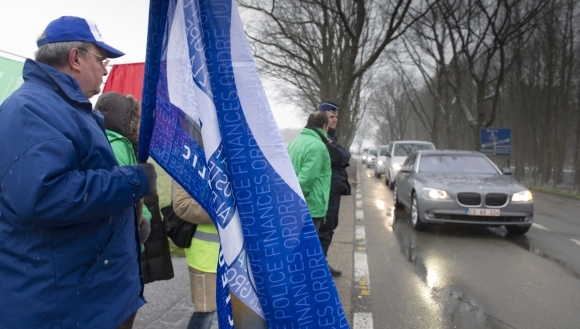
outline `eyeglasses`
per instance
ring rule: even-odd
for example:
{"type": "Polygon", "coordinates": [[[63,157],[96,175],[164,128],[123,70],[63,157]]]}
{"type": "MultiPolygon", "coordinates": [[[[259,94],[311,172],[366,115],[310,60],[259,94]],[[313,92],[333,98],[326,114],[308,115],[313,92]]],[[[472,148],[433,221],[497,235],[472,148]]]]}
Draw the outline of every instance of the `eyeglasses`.
{"type": "Polygon", "coordinates": [[[87,52],[95,56],[99,59],[101,60],[103,66],[105,67],[109,64],[110,60],[100,55],[94,53],[86,49],[79,47],[77,48],[80,50],[82,50],[87,52]]]}

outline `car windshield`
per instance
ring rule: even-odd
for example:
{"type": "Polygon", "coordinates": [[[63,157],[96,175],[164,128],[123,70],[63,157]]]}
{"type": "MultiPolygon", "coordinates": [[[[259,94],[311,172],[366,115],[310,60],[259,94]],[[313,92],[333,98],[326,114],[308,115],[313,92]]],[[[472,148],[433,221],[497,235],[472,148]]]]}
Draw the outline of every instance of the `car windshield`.
{"type": "Polygon", "coordinates": [[[375,155],[376,157],[377,153],[377,150],[369,150],[369,154],[371,155],[375,155]]]}
{"type": "Polygon", "coordinates": [[[422,155],[420,161],[419,172],[434,173],[473,173],[496,174],[499,173],[494,166],[487,159],[482,156],[474,155],[447,155],[422,155]]]}
{"type": "Polygon", "coordinates": [[[379,151],[379,156],[386,156],[388,149],[387,147],[383,147],[385,148],[381,148],[379,151]]]}
{"type": "Polygon", "coordinates": [[[403,144],[395,144],[394,152],[393,156],[407,156],[415,151],[420,150],[431,150],[435,149],[433,145],[434,144],[422,143],[413,144],[411,143],[407,143],[403,144]]]}

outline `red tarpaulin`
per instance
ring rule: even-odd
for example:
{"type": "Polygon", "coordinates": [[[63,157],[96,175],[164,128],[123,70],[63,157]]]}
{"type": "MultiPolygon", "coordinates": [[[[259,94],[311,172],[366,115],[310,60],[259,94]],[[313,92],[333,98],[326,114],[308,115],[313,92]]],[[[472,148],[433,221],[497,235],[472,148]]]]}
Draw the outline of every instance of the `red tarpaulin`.
{"type": "Polygon", "coordinates": [[[103,89],[103,92],[115,91],[124,95],[128,94],[132,94],[137,100],[141,101],[143,84],[144,70],[144,63],[135,63],[131,64],[118,64],[114,65],[108,75],[108,78],[103,89]]]}

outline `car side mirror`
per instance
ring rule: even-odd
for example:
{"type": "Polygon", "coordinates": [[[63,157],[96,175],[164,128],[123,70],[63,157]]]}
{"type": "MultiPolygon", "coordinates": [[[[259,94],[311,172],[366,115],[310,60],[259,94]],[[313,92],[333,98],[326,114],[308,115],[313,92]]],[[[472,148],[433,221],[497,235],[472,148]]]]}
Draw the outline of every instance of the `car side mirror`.
{"type": "Polygon", "coordinates": [[[391,157],[391,154],[388,152],[386,152],[385,156],[387,157],[391,157]]]}
{"type": "Polygon", "coordinates": [[[508,168],[502,168],[502,174],[505,175],[512,175],[513,173],[512,169],[508,168]]]}
{"type": "Polygon", "coordinates": [[[406,165],[402,167],[401,166],[400,172],[406,173],[410,173],[412,170],[410,166],[406,165]]]}

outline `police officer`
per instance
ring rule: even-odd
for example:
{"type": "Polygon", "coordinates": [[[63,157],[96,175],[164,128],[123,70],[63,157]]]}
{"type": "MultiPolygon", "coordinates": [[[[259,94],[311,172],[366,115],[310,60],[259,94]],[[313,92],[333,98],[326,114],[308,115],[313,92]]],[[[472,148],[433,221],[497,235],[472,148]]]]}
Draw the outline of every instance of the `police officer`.
{"type": "MultiPolygon", "coordinates": [[[[325,255],[326,257],[332,240],[334,232],[338,225],[340,201],[342,195],[351,195],[351,187],[348,181],[348,176],[345,168],[348,167],[351,155],[349,151],[340,145],[337,141],[338,135],[336,131],[336,127],[338,118],[338,105],[330,101],[326,101],[319,105],[319,111],[324,111],[327,115],[329,119],[328,140],[327,146],[331,161],[331,171],[332,169],[329,203],[325,222],[321,224],[318,234],[325,255]]],[[[328,265],[332,276],[340,276],[343,272],[328,265]]]]}

